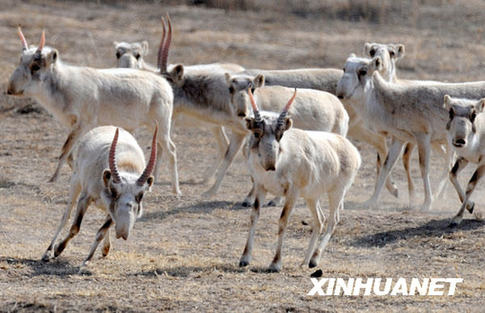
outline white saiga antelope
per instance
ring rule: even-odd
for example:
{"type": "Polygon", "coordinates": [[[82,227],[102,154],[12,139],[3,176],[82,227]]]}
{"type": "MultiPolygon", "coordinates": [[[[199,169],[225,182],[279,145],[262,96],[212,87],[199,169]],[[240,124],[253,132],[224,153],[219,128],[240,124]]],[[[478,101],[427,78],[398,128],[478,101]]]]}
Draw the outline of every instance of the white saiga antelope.
{"type": "MultiPolygon", "coordinates": [[[[299,96],[294,100],[289,113],[292,117],[293,127],[300,129],[306,130],[327,131],[346,136],[348,129],[349,117],[343,105],[336,96],[330,93],[318,90],[310,89],[298,89],[299,96]]],[[[226,78],[231,96],[231,102],[237,111],[238,116],[245,117],[250,115],[251,104],[248,89],[253,93],[254,98],[258,106],[266,111],[279,112],[283,109],[282,104],[292,95],[293,89],[280,86],[264,86],[265,77],[260,74],[255,76],[245,75],[234,75],[226,74],[226,78]]],[[[244,207],[251,205],[254,199],[254,188],[243,202],[244,207]]],[[[271,204],[279,204],[278,200],[271,204]]]]}
{"type": "Polygon", "coordinates": [[[449,112],[449,120],[446,126],[448,133],[448,143],[455,151],[458,158],[449,174],[450,179],[456,190],[462,204],[458,212],[451,222],[449,226],[455,226],[461,223],[465,209],[473,213],[475,204],[470,198],[476,186],[485,172],[485,114],[483,114],[485,103],[485,98],[478,100],[474,100],[453,98],[445,94],[444,101],[444,106],[449,112]],[[477,168],[468,183],[465,194],[458,181],[457,175],[466,167],[469,162],[477,164],[477,168]]]}
{"type": "Polygon", "coordinates": [[[113,41],[116,50],[115,55],[117,59],[117,67],[122,68],[132,68],[154,72],[158,72],[158,68],[144,61],[144,56],[148,55],[149,47],[149,43],[145,40],[141,42],[134,42],[130,43],[126,42],[121,42],[113,41]]]}
{"type": "MultiPolygon", "coordinates": [[[[260,74],[265,75],[265,86],[282,86],[292,88],[306,88],[324,91],[331,93],[338,96],[337,85],[343,75],[343,71],[339,69],[329,68],[301,68],[303,69],[280,70],[267,70],[249,69],[237,74],[255,75],[260,74]]],[[[342,102],[349,115],[349,128],[347,136],[352,139],[362,141],[369,144],[375,148],[377,152],[377,173],[379,173],[382,163],[386,156],[388,151],[385,137],[377,135],[366,127],[361,119],[354,111],[353,107],[348,103],[346,99],[341,99],[342,102]]],[[[387,78],[394,67],[395,59],[403,55],[397,55],[391,58],[392,63],[384,63],[382,70],[387,78]]],[[[396,185],[389,176],[386,182],[386,187],[393,196],[398,197],[399,193],[396,185]]]]}
{"type": "MultiPolygon", "coordinates": [[[[148,41],[130,43],[124,42],[119,43],[115,41],[116,52],[116,56],[118,60],[118,67],[125,68],[136,68],[159,73],[160,69],[145,62],[143,56],[147,54],[148,48],[148,41]]],[[[223,155],[226,151],[228,144],[228,139],[222,126],[203,122],[203,120],[195,119],[184,113],[180,107],[183,107],[184,96],[176,92],[174,100],[174,105],[173,120],[171,128],[173,131],[175,124],[181,123],[185,126],[191,127],[196,126],[208,126],[214,137],[217,143],[219,151],[218,159],[222,159],[223,155]]],[[[244,68],[236,64],[230,63],[213,63],[211,64],[204,64],[185,66],[183,69],[192,75],[210,75],[215,72],[241,72],[244,68]]],[[[164,67],[160,64],[166,64],[168,55],[162,57],[162,53],[165,49],[164,46],[167,46],[166,51],[168,51],[171,40],[172,28],[170,19],[167,15],[168,34],[166,31],[165,19],[162,18],[163,33],[158,58],[158,67],[164,67]]],[[[205,181],[209,178],[210,167],[203,176],[205,181]]],[[[169,71],[173,66],[167,64],[166,67],[169,71]]]]}
{"type": "MultiPolygon", "coordinates": [[[[172,187],[177,196],[181,194],[178,181],[176,150],[175,146],[170,137],[170,131],[173,106],[173,92],[167,81],[162,77],[153,73],[131,69],[98,69],[68,65],[61,62],[58,50],[45,46],[45,36],[43,31],[38,48],[29,48],[19,27],[18,32],[23,46],[20,63],[10,77],[7,93],[11,95],[26,95],[34,98],[52,114],[59,121],[71,130],[62,150],[56,170],[50,181],[55,181],[58,177],[61,167],[69,156],[80,137],[89,130],[97,126],[114,124],[131,131],[142,126],[152,128],[154,124],[158,124],[160,128],[158,158],[161,162],[162,151],[168,152],[172,175],[172,187]]],[[[158,175],[158,164],[155,170],[155,176],[158,175]]]]}
{"type": "Polygon", "coordinates": [[[137,218],[142,215],[142,200],[145,193],[149,191],[155,179],[151,174],[156,162],[157,140],[157,127],[152,140],[150,160],[146,166],[143,152],[134,137],[127,131],[110,126],[101,126],[91,130],[82,137],[75,152],[73,173],[71,177],[70,199],[54,237],[43,256],[43,261],[48,261],[50,258],[59,256],[73,237],[78,234],[84,216],[89,205],[93,203],[107,214],[105,221],[96,234],[96,238],[82,266],[86,265],[93,256],[98,245],[104,239],[102,253],[105,257],[110,250],[109,228],[114,224],[117,238],[127,240],[137,218]],[[56,239],[68,220],[72,209],[77,204],[76,214],[68,235],[59,244],[55,245],[56,239]]]}
{"type": "Polygon", "coordinates": [[[282,262],[281,252],[283,240],[289,217],[299,196],[304,198],[311,212],[313,219],[312,235],[303,264],[308,264],[310,268],[317,266],[322,251],[326,246],[330,239],[340,218],[340,212],[343,208],[345,195],[352,183],[362,162],[358,151],[349,140],[342,136],[327,132],[305,131],[292,128],[292,119],[286,115],[296,95],[296,91],[281,113],[270,116],[261,117],[255,102],[251,101],[254,113],[254,118],[246,118],[248,130],[252,132],[249,144],[248,166],[255,181],[256,198],[251,214],[249,235],[239,265],[247,266],[251,261],[256,223],[259,217],[261,203],[263,203],[266,192],[285,197],[285,202],[279,222],[278,239],[276,253],[269,269],[273,271],[280,271],[282,262]],[[325,233],[323,233],[323,226],[325,218],[320,207],[320,199],[325,192],[328,196],[330,213],[325,233]],[[316,248],[317,240],[321,243],[316,248]]]}
{"type": "Polygon", "coordinates": [[[396,84],[385,81],[378,71],[382,63],[380,56],[370,59],[361,59],[359,64],[349,68],[357,79],[349,80],[342,86],[343,97],[349,98],[354,97],[359,98],[364,97],[365,103],[363,108],[357,108],[362,116],[368,127],[378,132],[391,136],[393,142],[386,160],[380,173],[374,193],[367,203],[370,207],[376,205],[384,182],[395,164],[405,142],[412,142],[417,144],[419,154],[420,166],[425,192],[425,199],[421,209],[430,210],[433,200],[430,182],[430,151],[432,147],[445,158],[444,174],[438,189],[438,194],[446,181],[453,156],[453,151],[447,147],[446,131],[447,113],[443,106],[443,98],[446,93],[456,97],[477,98],[485,97],[485,82],[453,83],[426,82],[422,84],[396,84]],[[446,151],[442,150],[443,145],[446,151]]]}

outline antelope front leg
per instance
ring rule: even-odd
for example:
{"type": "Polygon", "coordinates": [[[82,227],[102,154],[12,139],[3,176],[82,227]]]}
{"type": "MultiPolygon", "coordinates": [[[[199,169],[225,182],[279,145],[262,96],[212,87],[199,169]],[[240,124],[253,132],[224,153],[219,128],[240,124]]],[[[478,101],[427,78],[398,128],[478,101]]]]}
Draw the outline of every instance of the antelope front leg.
{"type": "MultiPolygon", "coordinates": [[[[450,224],[450,226],[456,226],[462,222],[464,211],[467,207],[467,204],[478,182],[481,178],[483,175],[485,171],[485,165],[480,165],[474,173],[469,182],[467,186],[465,197],[460,208],[460,209],[457,214],[452,220],[450,224]]],[[[469,210],[471,214],[472,213],[474,208],[473,209],[473,205],[469,210]]]]}
{"type": "MultiPolygon", "coordinates": [[[[455,162],[455,163],[449,174],[449,178],[455,188],[456,191],[459,197],[461,203],[463,203],[466,196],[458,181],[457,177],[460,172],[467,166],[468,162],[467,160],[461,157],[455,162]]],[[[467,209],[472,212],[473,211],[474,203],[470,201],[465,205],[467,205],[467,209]]]]}
{"type": "Polygon", "coordinates": [[[83,193],[78,201],[77,209],[75,218],[69,232],[68,236],[55,247],[54,252],[54,257],[59,256],[63,251],[68,243],[74,236],[78,234],[85,213],[91,201],[91,199],[87,194],[83,193]]]}
{"type": "Polygon", "coordinates": [[[77,199],[81,190],[81,185],[77,183],[72,183],[70,190],[70,200],[63,214],[61,221],[51,242],[44,254],[42,258],[43,261],[48,261],[52,256],[52,251],[56,240],[59,234],[62,230],[66,224],[71,214],[72,208],[74,207],[76,199],[77,199]]]}
{"type": "Polygon", "coordinates": [[[104,239],[103,244],[102,252],[102,256],[105,257],[107,256],[110,250],[110,245],[111,245],[110,241],[110,237],[109,230],[108,230],[104,239]]]}
{"type": "Polygon", "coordinates": [[[250,218],[250,227],[247,242],[242,255],[240,259],[239,266],[244,267],[250,264],[252,258],[252,254],[256,224],[259,218],[260,213],[261,203],[264,202],[266,193],[262,186],[257,186],[257,192],[250,218]]]}
{"type": "Polygon", "coordinates": [[[418,146],[419,159],[420,169],[423,181],[424,188],[425,194],[425,199],[421,210],[426,211],[430,210],[432,203],[433,198],[432,194],[429,174],[430,158],[431,151],[430,144],[431,135],[426,133],[416,134],[416,138],[418,146]]]}
{"type": "Polygon", "coordinates": [[[270,263],[269,271],[276,272],[280,272],[282,265],[282,258],[281,253],[283,242],[284,234],[286,230],[288,221],[295,204],[295,202],[298,197],[297,192],[293,192],[290,194],[287,193],[286,197],[286,201],[281,214],[279,221],[278,235],[278,239],[276,251],[275,255],[271,264],[270,263]]]}
{"type": "Polygon", "coordinates": [[[246,134],[232,134],[231,141],[225,155],[224,160],[222,164],[217,173],[216,181],[211,188],[202,194],[203,197],[211,197],[215,195],[219,188],[221,184],[223,178],[229,167],[234,159],[234,158],[240,149],[244,141],[246,134]]]}
{"type": "Polygon", "coordinates": [[[302,266],[307,265],[311,268],[316,266],[316,263],[310,263],[310,258],[315,249],[315,246],[320,235],[323,230],[323,226],[324,224],[325,218],[320,207],[319,200],[311,200],[307,199],[307,205],[311,212],[313,218],[312,235],[302,266]]]}
{"type": "Polygon", "coordinates": [[[59,156],[59,160],[54,174],[53,175],[49,180],[50,183],[57,181],[61,169],[64,164],[69,156],[71,155],[74,145],[78,140],[82,134],[83,133],[81,127],[78,127],[71,131],[71,132],[68,136],[62,148],[61,155],[59,156]]]}
{"type": "Polygon", "coordinates": [[[448,180],[449,174],[454,162],[455,156],[455,154],[452,148],[447,145],[446,144],[445,150],[442,149],[442,145],[440,144],[433,144],[432,146],[434,151],[440,153],[445,161],[445,165],[443,168],[443,172],[440,178],[438,186],[436,190],[435,197],[435,198],[439,198],[443,192],[446,186],[446,184],[448,180]]]}
{"type": "Polygon", "coordinates": [[[85,267],[87,264],[92,258],[99,244],[104,238],[107,233],[113,222],[110,216],[108,214],[107,216],[104,223],[101,228],[97,232],[95,240],[90,249],[89,253],[87,257],[83,262],[81,266],[81,269],[85,267]]]}
{"type": "Polygon", "coordinates": [[[415,189],[413,181],[411,176],[410,165],[410,161],[412,154],[413,151],[415,147],[415,144],[411,143],[407,143],[404,150],[402,159],[404,168],[406,172],[408,187],[408,201],[410,208],[415,201],[415,189]]]}
{"type": "Polygon", "coordinates": [[[320,235],[320,243],[318,248],[314,252],[309,264],[309,267],[314,267],[319,263],[322,251],[325,249],[334,231],[336,226],[339,222],[340,218],[340,211],[343,210],[344,205],[344,201],[345,189],[328,193],[329,203],[329,207],[330,211],[326,229],[325,233],[320,235]]]}
{"type": "Polygon", "coordinates": [[[393,138],[391,147],[388,154],[383,166],[379,174],[375,188],[374,195],[362,205],[366,206],[376,206],[381,192],[384,185],[397,160],[400,155],[405,143],[395,138],[393,138]]]}
{"type": "MultiPolygon", "coordinates": [[[[386,138],[383,136],[375,133],[371,131],[363,125],[363,123],[358,121],[358,119],[354,119],[354,122],[349,127],[349,131],[347,136],[358,140],[363,141],[368,143],[376,149],[377,153],[377,157],[376,168],[377,172],[376,183],[379,176],[382,165],[382,161],[387,157],[388,153],[386,138]]],[[[386,188],[393,196],[398,197],[399,193],[396,184],[392,180],[390,176],[386,180],[386,188]]]]}

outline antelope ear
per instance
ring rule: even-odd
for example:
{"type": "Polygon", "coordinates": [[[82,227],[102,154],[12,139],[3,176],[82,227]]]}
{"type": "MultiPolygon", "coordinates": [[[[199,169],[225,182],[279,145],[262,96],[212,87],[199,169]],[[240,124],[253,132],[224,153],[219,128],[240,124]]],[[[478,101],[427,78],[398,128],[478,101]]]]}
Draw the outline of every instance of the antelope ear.
{"type": "Polygon", "coordinates": [[[348,58],[355,58],[356,56],[356,54],[355,53],[351,53],[348,58]]]}
{"type": "Polygon", "coordinates": [[[154,176],[152,175],[150,175],[147,180],[147,182],[146,182],[149,188],[149,191],[150,189],[153,184],[154,180],[154,176]]]}
{"type": "Polygon", "coordinates": [[[106,188],[110,187],[109,186],[109,182],[111,178],[111,171],[109,169],[105,169],[103,173],[103,182],[106,188]]]}
{"type": "Polygon", "coordinates": [[[54,49],[48,54],[46,59],[48,64],[52,64],[56,62],[58,58],[58,54],[59,54],[57,49],[54,49]]]}
{"type": "Polygon", "coordinates": [[[119,44],[119,42],[117,41],[113,41],[113,44],[116,48],[119,44]]]}
{"type": "Polygon", "coordinates": [[[475,109],[477,113],[482,113],[484,111],[485,103],[485,98],[481,98],[475,106],[475,109]]]}
{"type": "Polygon", "coordinates": [[[231,86],[231,75],[229,73],[225,72],[224,75],[225,79],[229,86],[230,84],[231,86]]]}
{"type": "Polygon", "coordinates": [[[449,95],[445,95],[444,98],[443,108],[447,110],[450,110],[451,106],[451,97],[449,95]]]}
{"type": "Polygon", "coordinates": [[[179,82],[183,79],[184,73],[184,67],[182,64],[178,64],[173,67],[173,68],[169,73],[170,78],[175,82],[179,82]]]}
{"type": "Polygon", "coordinates": [[[250,117],[246,117],[245,119],[246,123],[246,128],[251,131],[251,130],[255,129],[255,123],[254,118],[250,117]]]}
{"type": "Polygon", "coordinates": [[[403,56],[404,58],[405,52],[405,45],[403,44],[398,44],[396,47],[396,57],[395,55],[396,60],[398,60],[402,58],[403,56]]]}
{"type": "Polygon", "coordinates": [[[253,80],[253,84],[254,88],[258,88],[263,87],[265,82],[265,78],[263,74],[258,74],[253,80]]]}
{"type": "MultiPolygon", "coordinates": [[[[370,56],[370,50],[372,46],[372,44],[367,42],[364,45],[364,49],[363,51],[364,55],[370,56]]],[[[355,54],[354,55],[355,57],[355,54]]]]}
{"type": "Polygon", "coordinates": [[[145,40],[141,42],[142,51],[142,55],[144,56],[148,55],[149,49],[149,45],[148,41],[145,40]]]}
{"type": "Polygon", "coordinates": [[[289,130],[292,126],[293,122],[291,118],[287,117],[285,121],[284,127],[284,131],[285,131],[289,130]]]}

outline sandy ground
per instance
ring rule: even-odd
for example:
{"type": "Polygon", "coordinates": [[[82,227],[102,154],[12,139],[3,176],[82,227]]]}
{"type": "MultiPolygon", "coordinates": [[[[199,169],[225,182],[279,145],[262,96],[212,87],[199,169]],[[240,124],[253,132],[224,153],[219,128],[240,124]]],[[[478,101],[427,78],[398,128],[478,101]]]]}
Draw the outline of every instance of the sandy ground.
{"type": "MultiPolygon", "coordinates": [[[[84,275],[78,275],[78,267],[87,253],[96,231],[103,221],[103,214],[93,206],[89,209],[79,234],[57,260],[47,263],[40,261],[67,203],[69,170],[66,165],[58,182],[51,184],[46,181],[54,171],[58,154],[68,131],[31,100],[12,98],[1,94],[0,103],[0,312],[61,311],[132,312],[174,310],[180,311],[295,312],[319,311],[448,312],[482,312],[485,299],[484,261],[485,223],[468,216],[459,227],[450,229],[447,224],[460,205],[451,185],[435,203],[433,211],[424,213],[407,206],[405,177],[400,164],[393,175],[400,188],[400,196],[397,200],[384,191],[379,208],[364,209],[360,204],[372,193],[375,174],[375,152],[357,141],[364,164],[347,198],[341,222],[320,262],[324,277],[460,277],[464,279],[453,297],[362,297],[309,297],[311,269],[299,267],[310,237],[310,215],[301,200],[290,221],[283,252],[283,270],[279,273],[266,273],[274,252],[280,208],[264,207],[258,224],[253,262],[248,268],[240,269],[237,263],[244,247],[249,223],[249,210],[239,205],[251,185],[243,158],[239,156],[230,169],[217,196],[209,200],[199,197],[209,186],[187,183],[198,178],[214,158],[215,148],[208,132],[193,128],[176,128],[174,138],[178,150],[182,197],[178,199],[171,194],[167,167],[145,201],[145,212],[128,241],[113,240],[110,255],[102,260],[98,254],[84,275]]],[[[483,4],[479,2],[464,5],[421,6],[412,21],[404,17],[381,25],[366,21],[352,22],[268,11],[228,11],[151,3],[98,5],[93,3],[2,0],[0,8],[0,30],[1,38],[0,81],[3,91],[17,61],[21,47],[14,28],[20,22],[29,41],[36,44],[42,27],[46,29],[48,44],[59,49],[61,58],[67,62],[98,67],[111,67],[115,62],[112,40],[146,40],[157,44],[160,32],[159,17],[169,11],[175,27],[171,62],[206,63],[223,60],[251,68],[341,67],[350,52],[360,53],[365,41],[404,42],[408,53],[398,71],[402,77],[456,81],[483,79],[485,43],[482,38],[483,4]]],[[[418,203],[422,202],[422,187],[415,155],[413,173],[418,191],[418,203]]],[[[483,183],[475,191],[476,211],[483,213],[483,183]]],[[[145,149],[149,144],[150,134],[140,130],[136,136],[145,149]]],[[[433,159],[433,185],[443,165],[442,160],[433,159]]],[[[473,169],[472,165],[462,174],[462,182],[469,178],[473,169]]],[[[153,62],[155,53],[152,49],[149,60],[153,62]]]]}

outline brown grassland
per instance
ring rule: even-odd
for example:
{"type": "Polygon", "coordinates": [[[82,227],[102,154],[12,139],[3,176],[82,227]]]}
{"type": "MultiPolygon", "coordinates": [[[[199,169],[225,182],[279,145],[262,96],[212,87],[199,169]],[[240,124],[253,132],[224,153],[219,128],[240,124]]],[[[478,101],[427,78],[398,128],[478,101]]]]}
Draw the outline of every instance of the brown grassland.
{"type": "MultiPolygon", "coordinates": [[[[52,236],[67,202],[70,170],[66,165],[57,184],[46,183],[56,166],[56,158],[68,132],[33,100],[8,97],[5,93],[8,79],[17,64],[21,47],[15,28],[20,23],[29,42],[36,44],[42,29],[46,30],[47,44],[57,48],[63,61],[79,65],[98,67],[116,66],[112,41],[148,39],[152,48],[147,60],[155,64],[156,47],[161,32],[160,17],[169,11],[174,25],[174,38],[170,59],[171,63],[195,64],[222,61],[238,63],[247,68],[342,67],[351,51],[360,55],[365,41],[405,43],[407,56],[399,64],[398,75],[402,77],[448,81],[485,80],[484,2],[480,1],[415,0],[399,1],[348,0],[336,1],[255,1],[209,1],[203,6],[182,5],[175,1],[30,1],[0,0],[0,139],[0,312],[83,312],[228,311],[243,312],[270,311],[283,312],[332,311],[397,312],[483,312],[485,300],[485,223],[468,216],[458,228],[448,228],[448,222],[460,205],[451,183],[430,212],[421,212],[415,208],[407,208],[407,189],[401,164],[397,166],[393,176],[400,186],[400,197],[396,200],[384,190],[380,208],[363,209],[360,204],[372,194],[375,172],[375,153],[363,143],[356,142],[363,158],[362,168],[347,196],[341,222],[319,264],[324,277],[460,277],[464,280],[453,297],[418,296],[414,297],[309,297],[311,270],[299,266],[310,237],[310,215],[301,200],[290,221],[283,253],[283,270],[279,273],[266,273],[276,244],[277,222],[281,208],[264,207],[258,224],[253,262],[248,268],[238,268],[238,261],[244,247],[249,223],[249,210],[239,205],[251,185],[243,157],[238,157],[230,169],[217,196],[208,200],[199,196],[208,186],[188,182],[198,177],[214,158],[215,144],[207,131],[194,128],[175,128],[174,138],[178,151],[182,196],[179,200],[171,194],[167,166],[145,201],[145,212],[128,241],[113,240],[110,255],[102,260],[98,253],[83,276],[76,273],[104,217],[94,206],[89,209],[79,234],[57,260],[45,264],[40,259],[52,236]]],[[[419,192],[417,201],[422,202],[422,184],[415,154],[412,172],[419,192]]],[[[485,202],[482,196],[485,189],[482,181],[475,192],[476,210],[483,213],[485,202]]],[[[149,144],[150,134],[142,129],[135,134],[145,149],[149,144]]],[[[440,172],[443,162],[433,158],[433,174],[440,172]]],[[[461,175],[462,184],[472,175],[473,165],[461,175]]]]}

